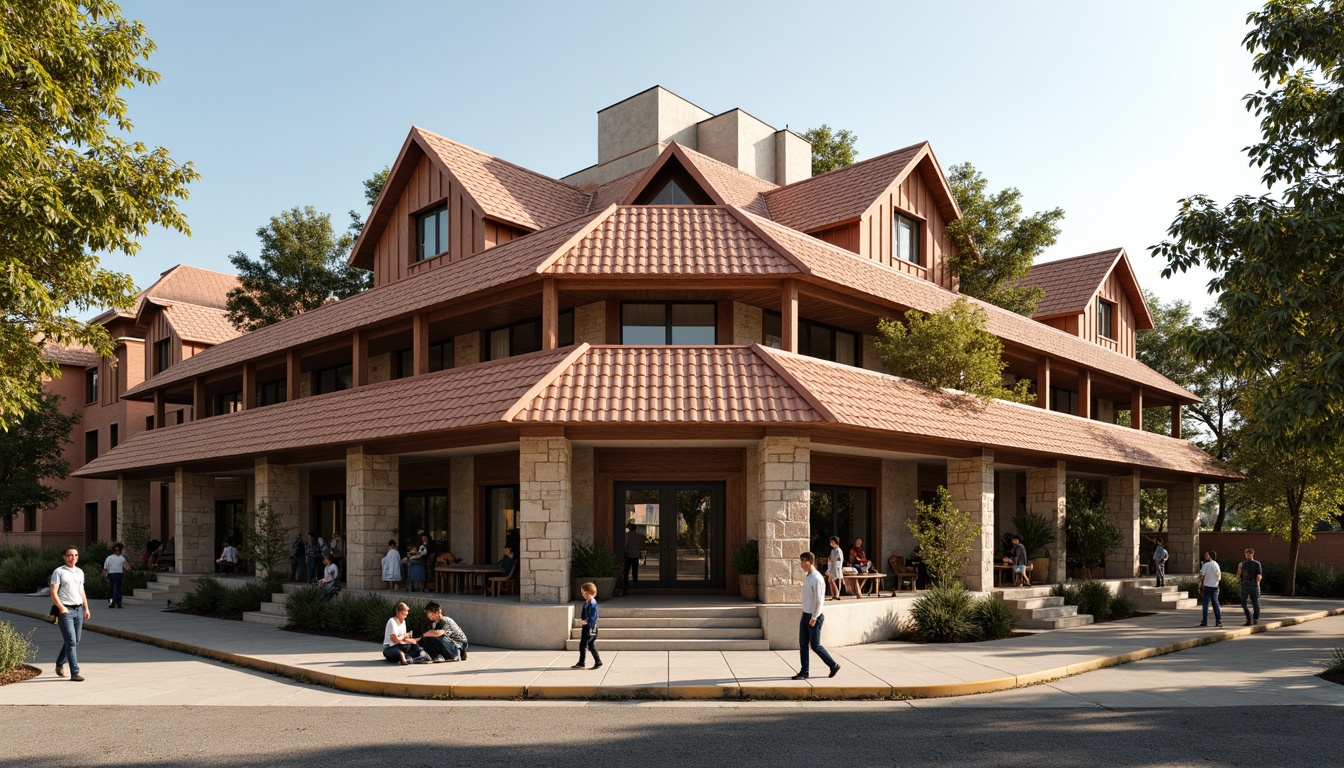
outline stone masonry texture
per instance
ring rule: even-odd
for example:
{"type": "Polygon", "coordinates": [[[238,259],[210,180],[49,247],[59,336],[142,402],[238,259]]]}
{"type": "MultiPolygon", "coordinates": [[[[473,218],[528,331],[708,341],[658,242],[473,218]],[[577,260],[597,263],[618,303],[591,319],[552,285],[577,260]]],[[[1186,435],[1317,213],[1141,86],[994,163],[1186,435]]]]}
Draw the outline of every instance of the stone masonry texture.
{"type": "Polygon", "coordinates": [[[290,531],[290,536],[301,534],[303,502],[302,472],[296,467],[274,463],[263,457],[255,460],[254,485],[254,493],[257,507],[263,502],[268,503],[272,514],[277,516],[290,531]]]}
{"type": "Polygon", "coordinates": [[[1065,520],[1066,462],[1057,460],[1051,467],[1030,469],[1026,472],[1026,500],[1028,512],[1039,515],[1051,522],[1055,529],[1054,541],[1048,548],[1050,556],[1050,574],[1033,574],[1034,581],[1064,582],[1066,575],[1066,543],[1065,520]]]}
{"type": "Polygon", "coordinates": [[[475,458],[471,456],[451,458],[450,463],[449,503],[450,509],[450,539],[449,544],[450,550],[459,558],[470,561],[474,558],[473,549],[475,521],[474,507],[475,471],[475,458]]]}
{"type": "Polygon", "coordinates": [[[798,564],[800,554],[810,547],[810,440],[805,437],[766,436],[758,445],[760,564],[758,588],[761,601],[768,604],[797,603],[801,601],[802,572],[798,564]]]}
{"type": "MultiPolygon", "coordinates": [[[[1200,498],[1198,479],[1190,478],[1168,488],[1168,522],[1165,546],[1169,553],[1167,573],[1172,574],[1188,574],[1197,572],[1201,556],[1199,512],[1200,498]]],[[[1221,553],[1223,557],[1240,557],[1239,553],[1221,553]]]]}
{"type": "Polygon", "coordinates": [[[1137,574],[1139,546],[1140,508],[1140,481],[1138,469],[1128,474],[1107,478],[1107,498],[1109,519],[1121,530],[1122,538],[1120,546],[1107,555],[1105,573],[1109,578],[1134,578],[1137,574]]]}
{"type": "MultiPolygon", "coordinates": [[[[117,482],[117,529],[124,540],[131,525],[145,525],[147,534],[150,521],[151,496],[150,483],[146,481],[129,479],[121,475],[117,482]]],[[[126,552],[127,557],[134,560],[140,553],[126,552]]]]}
{"type": "Polygon", "coordinates": [[[979,456],[961,459],[947,459],[947,486],[953,505],[958,509],[969,513],[973,524],[981,525],[981,533],[973,542],[963,576],[967,588],[973,591],[988,591],[993,585],[993,562],[995,541],[994,518],[994,458],[992,450],[983,450],[979,456]]]}
{"type": "Polygon", "coordinates": [[[915,502],[918,497],[918,465],[914,462],[883,460],[881,466],[881,527],[883,536],[881,552],[870,553],[870,557],[881,558],[880,567],[887,570],[887,559],[890,555],[909,556],[915,548],[915,541],[908,524],[915,516],[915,502]]]}
{"type": "Polygon", "coordinates": [[[346,467],[347,583],[353,589],[376,589],[382,586],[380,563],[387,551],[387,541],[397,538],[399,518],[399,457],[368,453],[361,447],[347,448],[346,467]]]}
{"type": "Polygon", "coordinates": [[[175,529],[175,550],[176,570],[181,573],[197,574],[214,572],[215,550],[215,484],[212,476],[189,473],[178,467],[175,472],[175,503],[176,510],[175,529]]]}
{"type": "Polygon", "coordinates": [[[519,554],[520,598],[522,602],[555,604],[568,601],[570,594],[573,502],[572,473],[572,448],[569,440],[563,437],[524,437],[520,437],[520,502],[521,550],[519,554]]]}

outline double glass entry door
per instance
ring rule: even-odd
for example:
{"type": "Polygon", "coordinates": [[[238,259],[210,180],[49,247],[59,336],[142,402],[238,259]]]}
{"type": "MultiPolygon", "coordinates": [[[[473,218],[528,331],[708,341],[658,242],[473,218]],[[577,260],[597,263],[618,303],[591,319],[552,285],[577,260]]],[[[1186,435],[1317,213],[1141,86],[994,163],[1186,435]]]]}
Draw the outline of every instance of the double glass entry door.
{"type": "Polygon", "coordinates": [[[635,524],[635,535],[641,541],[638,577],[627,580],[627,588],[717,588],[723,585],[724,562],[723,547],[724,527],[723,488],[721,483],[621,483],[616,485],[615,541],[619,560],[624,564],[629,523],[635,524]]]}

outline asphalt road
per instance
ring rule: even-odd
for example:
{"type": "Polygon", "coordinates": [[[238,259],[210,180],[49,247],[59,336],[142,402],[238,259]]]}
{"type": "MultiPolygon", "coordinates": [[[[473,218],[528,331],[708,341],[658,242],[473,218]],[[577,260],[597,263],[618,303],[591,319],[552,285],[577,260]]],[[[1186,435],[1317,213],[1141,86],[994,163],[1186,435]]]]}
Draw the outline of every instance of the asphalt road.
{"type": "Polygon", "coordinates": [[[762,765],[909,766],[1344,766],[1344,713],[1337,707],[1255,707],[1209,710],[1027,710],[983,709],[905,710],[847,705],[786,704],[737,708],[603,703],[554,705],[367,708],[17,707],[0,710],[0,768],[91,766],[241,768],[252,766],[426,768],[505,766],[509,768],[762,765]]]}

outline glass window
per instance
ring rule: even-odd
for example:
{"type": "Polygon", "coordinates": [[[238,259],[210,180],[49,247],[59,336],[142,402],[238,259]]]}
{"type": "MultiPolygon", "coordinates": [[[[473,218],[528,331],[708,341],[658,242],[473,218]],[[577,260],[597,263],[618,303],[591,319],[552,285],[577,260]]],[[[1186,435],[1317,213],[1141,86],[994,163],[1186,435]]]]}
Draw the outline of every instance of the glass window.
{"type": "MultiPolygon", "coordinates": [[[[454,360],[453,353],[453,344],[451,340],[433,343],[428,346],[428,372],[435,372],[452,368],[454,360]]],[[[408,378],[414,374],[414,362],[413,349],[402,349],[395,354],[393,378],[408,378]]]]}
{"type": "MultiPolygon", "coordinates": [[[[497,563],[503,555],[503,550],[506,545],[514,548],[515,556],[519,554],[518,548],[520,539],[518,514],[520,493],[518,484],[484,488],[484,494],[486,509],[486,531],[485,562],[497,563]]],[[[465,553],[458,552],[459,557],[467,557],[465,553]]]]}
{"type": "Polygon", "coordinates": [[[1053,411],[1077,415],[1078,413],[1078,393],[1070,390],[1052,386],[1049,391],[1050,399],[1050,409],[1053,411]]]}
{"type": "Polygon", "coordinates": [[[1115,303],[1102,299],[1098,299],[1098,314],[1097,318],[1098,328],[1098,332],[1101,337],[1114,340],[1115,339],[1114,326],[1114,315],[1115,303]]]}
{"type": "Polygon", "coordinates": [[[154,347],[155,357],[155,373],[161,372],[171,366],[171,339],[163,339],[156,342],[154,347]]]}
{"type": "Polygon", "coordinates": [[[894,214],[894,240],[893,249],[895,258],[904,261],[915,264],[921,264],[921,260],[919,248],[919,223],[915,220],[899,214],[894,214]]]}
{"type": "Polygon", "coordinates": [[[95,367],[86,370],[86,403],[94,403],[98,401],[99,395],[98,387],[99,385],[99,370],[95,367]]]}
{"type": "Polygon", "coordinates": [[[85,463],[91,462],[98,457],[98,430],[86,431],[85,442],[85,463]]]}
{"type": "Polygon", "coordinates": [[[403,546],[419,546],[421,534],[428,534],[431,540],[431,550],[435,552],[446,551],[449,532],[447,495],[445,490],[403,492],[401,496],[399,535],[403,546]]]}
{"type": "Polygon", "coordinates": [[[694,205],[695,201],[690,196],[675,179],[668,178],[661,188],[648,200],[647,205],[694,205]]]}
{"type": "Polygon", "coordinates": [[[716,345],[716,331],[717,307],[714,302],[626,302],[622,304],[622,322],[621,343],[628,345],[716,345]]]}
{"type": "MultiPolygon", "coordinates": [[[[859,334],[801,318],[798,322],[799,342],[799,353],[805,355],[853,366],[858,366],[860,362],[861,339],[859,334]]],[[[765,345],[775,348],[782,348],[782,317],[778,312],[766,311],[764,319],[765,345]]]]}
{"type": "Polygon", "coordinates": [[[448,250],[448,211],[446,205],[417,216],[417,223],[418,243],[416,255],[416,261],[421,261],[432,258],[448,250]]]}
{"type": "Polygon", "coordinates": [[[264,406],[286,402],[287,396],[285,378],[272,381],[258,385],[258,393],[257,401],[259,405],[264,406]]]}
{"type": "Polygon", "coordinates": [[[818,558],[818,562],[825,562],[830,552],[829,537],[837,536],[846,561],[849,562],[849,551],[856,539],[863,539],[865,551],[871,561],[880,563],[877,543],[868,541],[871,524],[870,490],[865,488],[828,487],[813,485],[810,496],[810,521],[811,545],[818,558]]]}
{"type": "Polygon", "coordinates": [[[353,385],[353,369],[351,363],[341,365],[323,369],[314,372],[315,394],[323,394],[350,389],[353,385]]]}
{"type": "Polygon", "coordinates": [[[110,449],[118,446],[119,442],[119,423],[112,423],[109,428],[109,435],[110,449]]]}
{"type": "Polygon", "coordinates": [[[213,400],[213,415],[220,415],[237,412],[243,410],[243,396],[241,391],[236,391],[217,395],[213,400]]]}
{"type": "MultiPolygon", "coordinates": [[[[495,360],[542,350],[542,335],[541,318],[537,317],[492,330],[487,333],[487,360],[495,360]]],[[[557,347],[569,346],[574,343],[574,333],[573,310],[566,310],[559,313],[557,331],[557,347]]]]}

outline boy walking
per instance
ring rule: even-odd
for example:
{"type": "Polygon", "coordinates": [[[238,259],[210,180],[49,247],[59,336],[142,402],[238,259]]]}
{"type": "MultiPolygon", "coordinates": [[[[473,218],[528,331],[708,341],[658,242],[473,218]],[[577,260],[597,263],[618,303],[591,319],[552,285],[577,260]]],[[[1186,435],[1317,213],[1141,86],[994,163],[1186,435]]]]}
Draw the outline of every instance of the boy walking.
{"type": "Polygon", "coordinates": [[[810,648],[830,669],[829,677],[834,677],[842,666],[835,662],[820,642],[820,637],[824,619],[823,611],[826,589],[821,576],[815,569],[815,556],[811,551],[800,554],[800,566],[805,574],[802,595],[802,612],[799,628],[800,660],[800,671],[791,679],[798,680],[806,680],[809,676],[810,648]]]}
{"type": "Polygon", "coordinates": [[[1031,587],[1027,570],[1028,558],[1026,549],[1017,534],[1012,534],[1011,539],[1013,547],[1012,557],[1015,586],[1031,587]]]}
{"type": "Polygon", "coordinates": [[[1258,624],[1260,610],[1259,601],[1263,568],[1261,563],[1254,559],[1254,549],[1248,547],[1244,552],[1244,560],[1238,564],[1237,572],[1240,582],[1241,605],[1246,617],[1245,626],[1258,624]],[[1248,606],[1248,598],[1254,607],[1254,614],[1248,606]]]}
{"type": "Polygon", "coordinates": [[[592,582],[586,582],[581,587],[581,594],[585,600],[582,610],[581,619],[583,623],[580,642],[580,659],[571,669],[582,669],[586,667],[586,653],[591,650],[594,662],[593,669],[603,667],[595,644],[598,632],[597,624],[598,620],[598,605],[596,599],[597,588],[592,582]]]}

